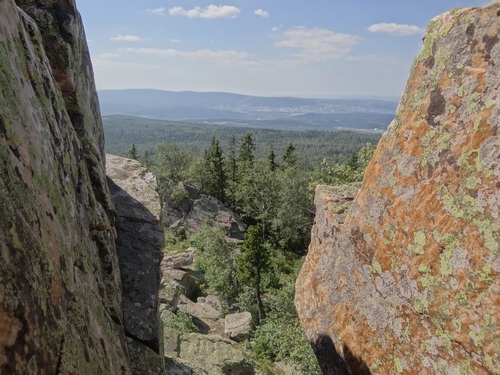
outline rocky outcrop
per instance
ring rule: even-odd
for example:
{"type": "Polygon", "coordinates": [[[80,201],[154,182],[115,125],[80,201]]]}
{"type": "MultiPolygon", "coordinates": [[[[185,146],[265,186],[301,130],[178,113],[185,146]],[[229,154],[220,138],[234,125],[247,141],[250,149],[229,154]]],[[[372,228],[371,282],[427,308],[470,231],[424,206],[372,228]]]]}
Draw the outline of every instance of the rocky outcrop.
{"type": "Polygon", "coordinates": [[[162,251],[164,239],[163,231],[159,223],[158,196],[155,190],[156,182],[155,176],[135,160],[109,155],[106,156],[108,181],[116,209],[116,226],[117,236],[116,245],[123,289],[123,314],[125,331],[133,372],[137,374],[163,374],[163,349],[161,323],[159,312],[160,261],[164,258],[162,251]]]}
{"type": "Polygon", "coordinates": [[[120,204],[117,208],[118,214],[123,216],[128,214],[144,222],[149,222],[156,225],[159,221],[160,211],[160,205],[159,196],[156,190],[157,187],[156,176],[137,161],[132,159],[106,154],[106,174],[112,181],[116,185],[121,188],[121,192],[116,191],[113,195],[114,201],[119,200],[124,200],[126,204],[120,204]],[[133,197],[133,202],[129,199],[133,197]]]}
{"type": "Polygon", "coordinates": [[[233,348],[231,342],[217,335],[205,335],[194,333],[181,335],[179,350],[179,357],[185,363],[191,363],[200,369],[193,372],[197,374],[222,375],[253,375],[255,372],[251,364],[246,361],[241,351],[233,348]]]}
{"type": "Polygon", "coordinates": [[[175,252],[168,255],[164,256],[162,260],[161,265],[162,270],[173,269],[177,269],[194,265],[194,256],[197,250],[196,248],[190,247],[184,252],[175,252]]]}
{"type": "Polygon", "coordinates": [[[255,374],[254,366],[246,359],[245,347],[237,345],[237,341],[242,341],[249,338],[250,334],[251,314],[247,312],[223,315],[227,308],[217,296],[211,295],[200,297],[202,293],[202,285],[206,283],[202,274],[185,267],[197,250],[193,248],[187,253],[178,253],[164,257],[161,268],[162,272],[162,280],[160,286],[160,304],[161,317],[164,324],[163,331],[164,335],[165,371],[169,374],[192,374],[203,375],[232,374],[236,375],[255,374]]]}
{"type": "Polygon", "coordinates": [[[500,4],[496,3],[484,9],[456,9],[433,20],[426,31],[423,49],[416,59],[395,119],[384,135],[366,172],[363,185],[344,221],[335,207],[349,202],[349,195],[323,187],[316,189],[317,215],[308,256],[296,284],[296,305],[304,328],[314,348],[325,374],[429,374],[433,373],[464,374],[499,373],[500,363],[498,343],[500,308],[499,210],[500,144],[499,129],[500,4]]]}
{"type": "Polygon", "coordinates": [[[242,313],[226,314],[224,321],[224,329],[225,334],[233,340],[240,342],[249,339],[251,331],[251,326],[252,318],[251,313],[247,312],[240,312],[242,313]]]}
{"type": "Polygon", "coordinates": [[[183,229],[188,234],[193,234],[200,230],[207,223],[215,226],[219,226],[225,229],[228,237],[238,240],[242,240],[245,226],[238,214],[223,205],[220,201],[215,198],[201,194],[194,186],[180,181],[176,186],[171,188],[175,191],[174,195],[183,197],[182,201],[175,200],[170,196],[166,197],[163,202],[162,221],[165,226],[175,230],[183,229]]]}
{"type": "Polygon", "coordinates": [[[113,205],[106,181],[103,154],[103,132],[91,66],[81,19],[72,0],[6,0],[0,2],[0,299],[0,373],[17,374],[67,373],[80,374],[131,374],[122,317],[120,272],[115,249],[113,205]]]}

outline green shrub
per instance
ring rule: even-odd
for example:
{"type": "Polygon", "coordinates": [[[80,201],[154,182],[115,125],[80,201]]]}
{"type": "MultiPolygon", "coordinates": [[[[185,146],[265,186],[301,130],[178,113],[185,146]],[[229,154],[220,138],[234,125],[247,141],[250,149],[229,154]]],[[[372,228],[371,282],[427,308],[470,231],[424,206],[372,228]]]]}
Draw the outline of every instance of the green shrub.
{"type": "Polygon", "coordinates": [[[167,311],[162,314],[162,319],[165,326],[166,327],[173,329],[181,333],[191,333],[196,332],[194,333],[200,332],[194,323],[191,316],[181,311],[177,311],[176,313],[169,311],[167,311]]]}

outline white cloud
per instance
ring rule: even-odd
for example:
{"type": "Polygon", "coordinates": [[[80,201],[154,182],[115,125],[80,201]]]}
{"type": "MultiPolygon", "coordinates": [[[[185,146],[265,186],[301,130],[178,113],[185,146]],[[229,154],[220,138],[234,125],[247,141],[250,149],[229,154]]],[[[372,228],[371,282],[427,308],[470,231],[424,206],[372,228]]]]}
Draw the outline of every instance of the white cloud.
{"type": "Polygon", "coordinates": [[[103,60],[109,60],[114,59],[120,57],[120,55],[116,53],[104,53],[99,55],[98,54],[97,58],[103,60]]]}
{"type": "Polygon", "coordinates": [[[145,10],[148,12],[154,14],[163,16],[164,14],[165,16],[166,8],[164,7],[158,7],[160,8],[149,9],[145,10]]]}
{"type": "Polygon", "coordinates": [[[142,42],[147,40],[138,36],[132,35],[119,35],[111,38],[110,39],[111,41],[126,42],[142,42]]]}
{"type": "Polygon", "coordinates": [[[177,43],[175,44],[182,43],[182,40],[178,39],[171,39],[170,42],[173,43],[177,43]]]}
{"type": "Polygon", "coordinates": [[[204,60],[210,59],[227,63],[234,61],[242,61],[248,57],[248,53],[231,50],[214,50],[206,49],[191,51],[184,51],[176,49],[166,49],[144,48],[125,48],[120,51],[146,55],[152,55],[168,57],[172,57],[185,58],[195,60],[199,59],[204,60]]]}
{"type": "Polygon", "coordinates": [[[215,6],[217,5],[210,5],[205,8],[197,7],[188,10],[181,7],[174,7],[169,9],[169,14],[173,16],[179,15],[184,16],[191,18],[203,18],[207,19],[224,18],[236,18],[239,14],[241,12],[239,8],[233,6],[225,5],[215,6]]]}
{"type": "Polygon", "coordinates": [[[269,17],[269,13],[266,11],[262,9],[257,9],[254,13],[254,14],[263,18],[267,18],[269,17]]]}
{"type": "Polygon", "coordinates": [[[367,29],[371,32],[376,33],[386,33],[397,36],[403,36],[420,35],[424,33],[425,29],[419,27],[415,25],[411,25],[391,23],[380,23],[372,25],[367,29]]]}
{"type": "Polygon", "coordinates": [[[276,46],[294,48],[301,50],[296,56],[305,61],[321,61],[339,59],[347,57],[352,49],[362,39],[356,35],[337,33],[327,29],[299,27],[285,32],[281,35],[281,40],[276,43],[276,46]]]}
{"type": "Polygon", "coordinates": [[[149,69],[160,69],[164,67],[156,64],[142,63],[135,63],[119,61],[114,61],[106,59],[99,59],[99,58],[92,61],[93,68],[111,68],[111,72],[118,68],[123,69],[130,70],[143,71],[149,69]]]}

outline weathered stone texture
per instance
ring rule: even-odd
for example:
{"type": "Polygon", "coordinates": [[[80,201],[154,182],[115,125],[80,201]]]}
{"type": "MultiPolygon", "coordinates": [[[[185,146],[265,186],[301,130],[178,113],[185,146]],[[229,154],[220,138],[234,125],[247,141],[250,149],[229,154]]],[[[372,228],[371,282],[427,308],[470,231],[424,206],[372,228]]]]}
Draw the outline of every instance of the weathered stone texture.
{"type": "Polygon", "coordinates": [[[130,369],[122,322],[120,277],[114,242],[112,202],[105,179],[103,152],[103,132],[82,23],[73,1],[21,1],[5,0],[0,2],[0,290],[0,373],[17,374],[99,374],[129,374],[130,369]]]}
{"type": "Polygon", "coordinates": [[[243,240],[243,234],[246,229],[245,225],[237,213],[223,205],[220,201],[213,197],[202,194],[193,186],[187,183],[179,182],[175,188],[185,193],[186,198],[182,204],[175,204],[169,196],[165,197],[163,204],[162,217],[162,224],[175,230],[184,229],[190,235],[195,233],[208,223],[214,226],[221,226],[226,232],[227,236],[236,240],[243,240]]]}
{"type": "Polygon", "coordinates": [[[332,201],[340,203],[347,196],[319,186],[316,192],[317,215],[308,256],[297,282],[296,303],[300,317],[325,373],[500,374],[500,326],[500,248],[499,194],[500,160],[499,114],[500,56],[500,3],[484,8],[456,9],[434,19],[427,29],[423,47],[416,59],[395,119],[384,135],[368,168],[361,189],[344,221],[333,208],[332,201]]]}
{"type": "Polygon", "coordinates": [[[155,190],[156,182],[155,176],[135,160],[107,155],[106,160],[108,180],[117,214],[115,227],[117,232],[116,245],[123,288],[123,320],[133,370],[134,374],[159,374],[163,372],[163,347],[159,306],[160,262],[163,256],[162,252],[164,237],[159,221],[159,197],[155,190]]]}

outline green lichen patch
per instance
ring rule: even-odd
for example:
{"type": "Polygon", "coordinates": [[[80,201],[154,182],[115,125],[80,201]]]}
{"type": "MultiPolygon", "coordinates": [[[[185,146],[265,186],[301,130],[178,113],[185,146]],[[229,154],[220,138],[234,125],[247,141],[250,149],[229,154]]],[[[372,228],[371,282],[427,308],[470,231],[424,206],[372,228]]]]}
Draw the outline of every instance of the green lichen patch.
{"type": "Polygon", "coordinates": [[[382,273],[382,269],[380,264],[377,260],[373,259],[371,266],[369,266],[370,272],[380,274],[382,273]]]}
{"type": "Polygon", "coordinates": [[[496,104],[495,100],[491,99],[489,99],[485,104],[485,108],[488,109],[489,109],[496,105],[496,104]]]}
{"type": "Polygon", "coordinates": [[[418,268],[419,272],[423,275],[418,279],[423,288],[426,289],[430,286],[436,282],[436,277],[432,275],[432,271],[429,267],[424,265],[420,265],[418,268]]]}
{"type": "Polygon", "coordinates": [[[414,234],[414,238],[413,243],[408,246],[408,249],[413,253],[419,255],[423,255],[425,252],[425,247],[427,244],[426,232],[425,229],[420,229],[414,234]]]}
{"type": "Polygon", "coordinates": [[[449,148],[451,140],[451,135],[447,132],[443,132],[436,140],[436,144],[437,148],[439,151],[443,151],[449,148]]]}

